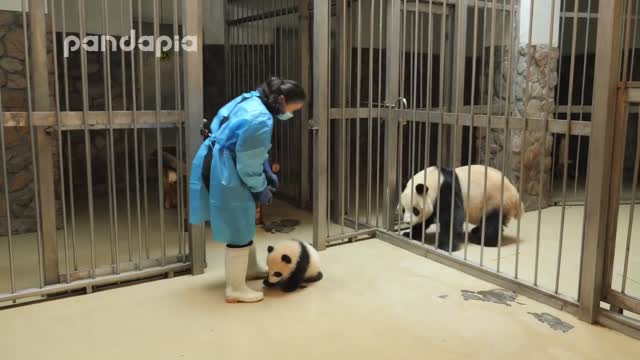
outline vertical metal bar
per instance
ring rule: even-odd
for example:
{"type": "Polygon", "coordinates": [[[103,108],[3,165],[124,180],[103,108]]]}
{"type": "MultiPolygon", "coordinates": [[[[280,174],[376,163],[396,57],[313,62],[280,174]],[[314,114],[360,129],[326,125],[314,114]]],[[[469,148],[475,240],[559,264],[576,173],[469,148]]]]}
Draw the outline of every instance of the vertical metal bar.
{"type": "MultiPolygon", "coordinates": [[[[462,139],[458,137],[458,133],[459,127],[458,123],[459,119],[460,105],[464,98],[464,82],[466,51],[466,30],[467,8],[466,2],[459,1],[456,3],[455,16],[455,29],[457,36],[455,40],[456,49],[454,54],[456,61],[453,74],[454,78],[455,104],[455,123],[453,127],[453,137],[452,160],[451,164],[454,169],[460,165],[460,159],[456,160],[456,155],[459,151],[458,146],[459,141],[461,146],[462,139]]],[[[453,176],[452,189],[453,198],[450,211],[450,218],[453,219],[454,211],[456,180],[457,176],[453,176]]],[[[451,222],[449,231],[450,235],[449,246],[449,253],[451,253],[453,246],[453,222],[451,222]]]]}
{"type": "MultiPolygon", "coordinates": [[[[109,159],[108,169],[110,200],[110,215],[113,219],[111,232],[115,250],[115,258],[111,260],[115,262],[115,270],[116,274],[120,274],[119,251],[118,226],[117,205],[117,195],[115,171],[115,157],[113,140],[114,136],[113,129],[113,114],[111,76],[111,62],[110,49],[105,49],[104,53],[106,61],[106,82],[107,91],[105,94],[105,105],[107,106],[109,127],[108,134],[108,161],[109,159]]],[[[103,20],[103,27],[105,34],[110,35],[109,20],[109,14],[106,0],[102,0],[102,6],[104,15],[103,20]]]]}
{"type": "MultiPolygon", "coordinates": [[[[362,53],[362,35],[361,37],[362,27],[361,10],[362,1],[357,1],[357,18],[356,22],[357,26],[356,36],[357,46],[356,82],[356,113],[359,114],[361,99],[361,65],[362,61],[361,57],[362,53]]],[[[360,124],[361,120],[358,114],[356,117],[356,139],[355,182],[355,231],[359,229],[360,216],[359,218],[360,203],[359,201],[360,189],[360,144],[358,140],[360,139],[360,124]]]]}
{"type": "MultiPolygon", "coordinates": [[[[183,121],[182,104],[182,94],[180,90],[182,88],[180,70],[180,57],[178,52],[174,56],[174,62],[175,98],[175,103],[176,109],[179,113],[177,128],[178,128],[177,151],[176,151],[178,160],[177,171],[178,179],[177,177],[178,217],[178,227],[179,231],[178,240],[179,246],[178,253],[182,258],[182,262],[186,260],[185,249],[185,234],[186,229],[184,229],[186,216],[185,200],[184,193],[184,170],[183,165],[184,161],[183,157],[184,149],[183,121]]],[[[174,38],[180,35],[179,26],[179,13],[178,0],[173,0],[173,28],[174,38]]]]}
{"type": "MultiPolygon", "coordinates": [[[[63,144],[63,137],[60,112],[60,100],[59,89],[57,51],[56,36],[52,36],[53,54],[54,81],[55,101],[57,132],[57,138],[59,168],[58,169],[60,176],[61,195],[63,222],[63,233],[65,261],[65,275],[67,284],[71,281],[70,276],[70,272],[68,238],[66,208],[66,202],[65,181],[63,165],[64,165],[63,144]]],[[[52,34],[56,35],[56,23],[55,4],[53,0],[50,2],[51,24],[51,28],[52,34]]],[[[7,204],[9,200],[7,196],[6,200],[7,204]]],[[[9,212],[7,212],[7,218],[9,218],[9,212]]],[[[8,232],[10,235],[10,227],[8,232]]]]}
{"type": "MultiPolygon", "coordinates": [[[[22,0],[22,18],[25,29],[24,33],[25,54],[27,89],[27,101],[28,105],[27,109],[28,113],[29,125],[31,148],[32,162],[34,174],[34,178],[38,179],[39,168],[37,158],[37,150],[36,143],[37,139],[36,130],[33,124],[33,117],[31,73],[30,47],[28,33],[26,28],[28,25],[26,13],[26,1],[22,0]]],[[[40,192],[34,189],[34,198],[36,207],[38,260],[39,278],[39,284],[41,288],[45,286],[48,279],[46,279],[45,261],[43,258],[43,252],[46,252],[41,229],[42,221],[40,214],[42,210],[40,204],[40,192]]],[[[32,11],[43,12],[43,10],[32,8],[32,11]]],[[[35,33],[31,36],[41,37],[41,34],[35,33]]],[[[36,91],[42,91],[41,86],[38,86],[36,91]]],[[[41,4],[35,5],[39,7],[41,4]]],[[[37,64],[34,68],[38,68],[37,64]]],[[[34,45],[34,51],[36,46],[34,45]]]]}
{"type": "Polygon", "coordinates": [[[371,178],[372,176],[372,156],[373,150],[372,146],[373,140],[373,121],[372,117],[373,107],[373,68],[374,30],[375,6],[375,0],[370,0],[370,18],[369,31],[370,35],[369,48],[369,55],[368,76],[369,80],[368,89],[368,108],[369,112],[368,121],[368,145],[367,172],[366,176],[367,180],[367,218],[366,223],[371,226],[372,184],[371,178]]]}
{"type": "Polygon", "coordinates": [[[595,70],[594,85],[592,121],[592,130],[590,142],[590,148],[599,150],[591,152],[587,191],[588,197],[586,205],[585,236],[582,257],[581,285],[579,297],[580,301],[580,319],[592,323],[596,320],[600,307],[603,279],[602,275],[604,262],[604,249],[608,220],[606,215],[609,210],[609,191],[611,162],[609,158],[613,143],[614,123],[605,120],[615,113],[617,86],[620,67],[618,56],[621,50],[621,40],[618,35],[617,30],[622,20],[622,4],[617,1],[611,2],[599,1],[595,70]]]}
{"type": "MultiPolygon", "coordinates": [[[[544,156],[540,155],[540,180],[538,198],[538,227],[536,241],[536,250],[534,280],[534,285],[537,285],[539,263],[540,237],[541,232],[540,230],[542,215],[542,199],[544,188],[544,180],[543,176],[544,172],[544,156]]],[[[553,20],[555,16],[555,6],[556,0],[552,1],[551,17],[548,44],[550,50],[553,44],[554,21],[553,20]]],[[[545,111],[544,116],[544,127],[542,141],[542,149],[546,148],[546,140],[549,124],[550,111],[545,111]]],[[[551,90],[550,81],[551,75],[551,71],[547,71],[546,87],[549,93],[551,90]]]]}
{"type": "MultiPolygon", "coordinates": [[[[414,9],[414,19],[413,23],[414,29],[412,36],[412,40],[410,44],[415,54],[410,58],[411,66],[410,70],[411,84],[410,93],[412,112],[412,118],[411,125],[409,129],[410,142],[409,147],[409,175],[411,179],[411,189],[415,188],[414,177],[410,175],[415,174],[415,135],[416,113],[416,108],[417,78],[416,74],[417,68],[417,48],[419,4],[416,1],[414,9]]],[[[410,211],[410,221],[412,224],[414,214],[410,211]]],[[[414,190],[411,191],[411,203],[413,203],[414,190]]],[[[408,21],[412,21],[410,17],[408,21]]]]}
{"type": "Polygon", "coordinates": [[[340,106],[341,110],[340,122],[337,131],[337,141],[339,149],[337,153],[338,160],[337,171],[337,177],[339,180],[337,186],[337,192],[339,197],[339,201],[335,201],[341,229],[340,233],[344,235],[345,203],[345,194],[346,160],[346,126],[347,120],[345,117],[345,109],[347,102],[347,77],[349,73],[347,69],[348,50],[347,45],[348,21],[347,0],[338,0],[337,5],[337,44],[336,48],[339,49],[338,56],[338,75],[336,79],[339,84],[338,106],[340,106]]]}
{"type": "MultiPolygon", "coordinates": [[[[230,87],[231,85],[231,66],[230,51],[231,47],[230,38],[230,28],[229,21],[231,18],[229,12],[229,0],[223,0],[224,28],[224,47],[225,53],[224,57],[225,65],[225,99],[229,100],[231,93],[230,87]]],[[[212,13],[216,11],[212,6],[212,13]]],[[[175,16],[174,19],[175,22],[175,16]]]]}
{"type": "MultiPolygon", "coordinates": [[[[310,0],[298,0],[299,20],[300,66],[301,71],[300,78],[301,84],[306,93],[309,94],[312,85],[309,71],[311,60],[311,45],[309,41],[309,33],[310,23],[309,6],[310,0]]],[[[306,208],[310,200],[310,183],[308,178],[309,170],[309,133],[308,128],[309,114],[308,101],[300,112],[302,121],[300,128],[301,143],[300,160],[300,191],[299,195],[301,208],[306,208]]]]}
{"type": "Polygon", "coordinates": [[[627,229],[627,237],[625,247],[625,252],[623,264],[622,284],[621,291],[624,295],[626,291],[626,286],[628,274],[629,262],[629,257],[631,245],[633,222],[636,200],[638,184],[638,175],[640,163],[640,126],[637,126],[636,144],[635,155],[633,178],[631,185],[632,189],[629,219],[627,229]]]}
{"type": "MultiPolygon", "coordinates": [[[[611,176],[609,187],[609,197],[608,201],[609,205],[607,216],[607,220],[605,258],[603,281],[602,287],[606,290],[611,289],[616,253],[618,214],[623,183],[623,179],[621,175],[623,174],[624,152],[626,133],[626,128],[628,117],[627,92],[625,86],[618,86],[616,102],[616,115],[614,116],[613,147],[610,160],[611,164],[609,174],[617,174],[618,176],[611,176]]],[[[632,13],[632,2],[627,2],[625,17],[626,21],[622,24],[629,26],[622,27],[620,38],[624,38],[624,44],[621,53],[624,55],[619,58],[622,62],[623,72],[618,74],[618,79],[624,82],[627,78],[627,68],[628,56],[631,46],[631,36],[630,32],[632,13]]]]}
{"type": "MultiPolygon", "coordinates": [[[[443,153],[446,149],[446,145],[443,144],[443,138],[445,105],[445,97],[448,97],[445,93],[445,77],[447,73],[445,60],[446,56],[446,35],[447,13],[447,4],[443,4],[442,8],[441,23],[440,55],[439,56],[440,60],[439,71],[440,72],[439,79],[439,106],[441,115],[440,119],[438,135],[439,136],[438,143],[439,148],[438,157],[438,166],[441,167],[443,160],[443,153]]],[[[440,213],[441,202],[437,202],[438,217],[440,213]]],[[[436,244],[439,242],[440,230],[436,234],[436,244]]],[[[455,200],[455,192],[452,197],[452,204],[455,200]]],[[[452,243],[452,233],[448,242],[452,243]]],[[[440,176],[441,172],[439,170],[438,175],[440,176]]]]}
{"type": "Polygon", "coordinates": [[[376,158],[376,220],[376,227],[380,226],[380,215],[381,177],[380,171],[381,165],[380,157],[381,145],[381,130],[382,119],[381,115],[382,103],[382,53],[383,45],[382,41],[383,35],[383,23],[384,5],[382,0],[379,0],[379,30],[378,34],[379,40],[378,49],[378,79],[377,83],[378,89],[377,97],[378,107],[377,132],[377,138],[376,147],[377,151],[376,158]]]}
{"type": "MultiPolygon", "coordinates": [[[[112,176],[112,168],[111,168],[113,153],[112,154],[111,132],[109,128],[105,130],[106,136],[107,178],[108,205],[109,229],[110,253],[111,257],[110,261],[112,266],[114,265],[116,255],[114,237],[116,235],[113,228],[114,224],[113,209],[114,211],[113,201],[114,195],[112,188],[113,181],[112,176]]],[[[110,56],[109,51],[101,51],[103,64],[102,70],[103,76],[103,93],[104,107],[103,111],[107,113],[108,117],[108,123],[110,122],[112,113],[109,110],[109,102],[111,101],[110,90],[110,56]]],[[[103,15],[101,18],[101,30],[103,33],[107,33],[106,28],[106,20],[103,15]]],[[[101,6],[104,14],[105,3],[104,0],[101,0],[101,6]]]]}
{"type": "Polygon", "coordinates": [[[574,14],[572,35],[569,82],[567,120],[567,126],[565,135],[566,145],[567,149],[563,151],[563,172],[562,195],[562,204],[560,224],[560,229],[557,260],[556,267],[555,292],[558,294],[560,277],[560,268],[562,257],[563,244],[566,207],[566,195],[568,175],[568,152],[571,134],[572,114],[572,104],[575,63],[575,58],[577,38],[577,26],[578,20],[577,16],[580,0],[574,0],[574,14]]]}
{"type": "MultiPolygon", "coordinates": [[[[149,213],[148,192],[147,170],[148,166],[147,159],[147,132],[145,128],[141,128],[142,142],[142,172],[143,194],[144,212],[145,234],[145,243],[146,259],[150,258],[149,227],[149,213]]],[[[143,58],[143,53],[140,49],[139,53],[140,93],[141,111],[146,110],[145,105],[145,94],[143,58]]],[[[138,0],[138,26],[141,36],[143,35],[142,16],[142,8],[141,4],[143,0],[138,0]]]]}
{"type": "Polygon", "coordinates": [[[465,66],[467,42],[467,21],[468,1],[459,0],[456,4],[454,29],[456,48],[454,55],[456,59],[456,65],[453,74],[454,93],[456,101],[455,107],[456,119],[456,124],[454,128],[454,146],[453,167],[457,167],[461,166],[463,146],[463,129],[458,123],[459,119],[460,107],[464,106],[465,82],[465,66]],[[458,156],[457,161],[456,159],[456,153],[458,156]]]}
{"type": "MultiPolygon", "coordinates": [[[[477,59],[476,61],[477,51],[477,34],[479,13],[478,6],[478,0],[474,0],[474,21],[472,55],[472,75],[471,80],[470,115],[470,119],[468,147],[468,165],[470,166],[472,162],[473,134],[474,126],[475,104],[476,68],[477,59]]],[[[465,235],[464,258],[467,261],[468,251],[469,229],[469,212],[466,212],[465,221],[465,235]]],[[[471,179],[471,172],[469,171],[467,175],[467,184],[466,197],[465,201],[469,204],[469,199],[471,179]]]]}
{"type": "MultiPolygon", "coordinates": [[[[128,262],[133,262],[132,234],[131,221],[131,207],[130,188],[129,149],[129,133],[130,125],[127,128],[123,130],[124,134],[125,150],[125,182],[126,190],[125,188],[127,212],[127,233],[128,255],[128,262]]],[[[127,98],[126,73],[126,61],[125,52],[121,50],[121,67],[122,85],[123,111],[126,111],[128,107],[127,98]]],[[[125,0],[120,0],[120,25],[122,29],[125,29],[125,0]]]]}
{"type": "Polygon", "coordinates": [[[315,150],[316,158],[314,164],[314,189],[313,210],[314,220],[313,224],[314,232],[313,244],[316,249],[323,251],[326,247],[326,234],[327,230],[325,217],[327,206],[326,196],[327,186],[327,175],[328,141],[327,137],[328,127],[328,100],[327,95],[329,84],[329,67],[330,63],[329,52],[330,11],[328,2],[321,0],[314,0],[313,22],[314,26],[314,59],[318,62],[313,64],[314,106],[313,110],[314,114],[313,118],[319,128],[315,134],[315,150]]]}
{"type": "MultiPolygon", "coordinates": [[[[426,94],[427,98],[426,103],[427,111],[426,134],[426,143],[424,161],[425,161],[424,166],[425,171],[423,174],[423,183],[426,183],[427,167],[430,161],[431,135],[432,125],[430,117],[432,109],[432,101],[433,75],[433,26],[433,1],[429,0],[428,17],[428,35],[427,58],[427,89],[426,94]]],[[[425,242],[426,231],[427,229],[425,224],[423,222],[421,232],[421,242],[424,246],[425,242]]],[[[438,248],[438,235],[436,234],[435,248],[438,248]]]]}
{"type": "MultiPolygon", "coordinates": [[[[524,110],[525,108],[524,128],[522,131],[522,144],[526,144],[526,137],[528,129],[528,114],[526,110],[530,100],[529,79],[530,67],[533,61],[531,48],[533,29],[533,20],[534,0],[531,0],[529,12],[529,23],[527,47],[527,57],[526,82],[524,92],[524,110]]],[[[521,223],[521,218],[518,218],[517,224],[516,245],[515,274],[514,276],[517,280],[519,273],[519,255],[521,223]]],[[[524,187],[523,178],[522,174],[524,173],[524,151],[520,151],[520,175],[521,173],[518,189],[520,195],[524,187]]]]}
{"type": "Polygon", "coordinates": [[[11,293],[16,293],[16,287],[14,263],[13,238],[12,233],[12,225],[10,207],[9,186],[7,170],[7,155],[6,150],[4,114],[2,102],[2,93],[0,90],[0,149],[2,157],[2,178],[4,186],[3,187],[3,193],[5,201],[5,208],[7,220],[7,250],[9,270],[10,288],[11,293]]]}
{"type": "MultiPolygon", "coordinates": [[[[155,102],[156,110],[155,114],[156,126],[157,161],[158,191],[160,230],[161,256],[162,260],[162,264],[164,267],[166,260],[166,243],[164,234],[165,228],[164,210],[163,173],[163,151],[159,112],[161,111],[161,95],[160,91],[161,81],[161,75],[159,65],[159,58],[156,53],[154,65],[155,75],[155,102]]],[[[154,38],[159,39],[159,13],[158,0],[153,0],[154,18],[154,38]]]]}
{"type": "MultiPolygon", "coordinates": [[[[71,240],[74,272],[78,270],[78,264],[76,240],[75,208],[74,184],[73,169],[73,164],[71,156],[72,152],[71,147],[71,132],[67,132],[67,166],[69,186],[69,198],[71,225],[71,240]]],[[[68,64],[67,57],[63,57],[64,90],[65,92],[65,111],[70,111],[69,98],[68,69],[68,64]]],[[[63,38],[66,38],[66,5],[65,7],[66,0],[61,0],[62,24],[62,34],[63,38]]]]}
{"type": "MultiPolygon", "coordinates": [[[[93,193],[91,141],[90,126],[88,122],[89,103],[88,98],[88,84],[86,50],[81,46],[81,65],[83,113],[83,125],[85,145],[85,158],[88,202],[89,210],[90,247],[91,265],[91,274],[92,278],[96,278],[95,239],[94,206],[93,201],[93,193]]],[[[80,37],[83,38],[86,36],[85,28],[86,24],[84,0],[79,0],[80,30],[80,37]]]]}
{"type": "MultiPolygon", "coordinates": [[[[138,248],[138,269],[140,270],[144,269],[142,243],[142,216],[141,209],[140,188],[139,149],[137,115],[137,111],[136,72],[135,51],[130,51],[131,61],[131,84],[132,106],[133,133],[134,149],[134,167],[136,194],[136,212],[137,226],[138,248]]],[[[133,11],[133,0],[129,0],[129,25],[132,30],[134,28],[133,11]]],[[[142,16],[139,12],[139,18],[142,16]]]]}
{"type": "MultiPolygon", "coordinates": [[[[509,42],[508,60],[507,79],[507,97],[505,109],[506,126],[505,129],[505,144],[510,144],[510,134],[509,123],[511,111],[512,83],[512,77],[513,56],[515,45],[513,41],[513,24],[515,9],[515,1],[511,1],[509,28],[508,36],[509,42]]],[[[500,272],[503,229],[503,208],[501,207],[499,211],[498,241],[497,248],[497,272],[500,272]]],[[[500,203],[501,205],[504,200],[505,171],[508,158],[507,155],[510,147],[505,147],[502,163],[502,167],[501,171],[502,175],[501,180],[500,203]]],[[[506,13],[506,2],[503,0],[503,28],[505,21],[504,13],[506,13]]],[[[504,40],[502,45],[504,50],[504,40]]],[[[522,201],[519,197],[518,202],[522,201]]],[[[503,64],[502,62],[501,67],[502,69],[503,64]]]]}
{"type": "MultiPolygon", "coordinates": [[[[37,215],[40,219],[41,234],[40,238],[42,242],[45,281],[46,285],[59,283],[58,262],[58,251],[56,227],[56,217],[54,171],[53,159],[51,149],[53,145],[51,137],[46,133],[45,127],[36,127],[32,133],[35,138],[35,152],[34,157],[38,159],[34,164],[34,176],[37,180],[40,208],[37,215]],[[39,167],[36,172],[35,166],[39,167]]],[[[25,50],[27,54],[25,62],[30,69],[33,83],[28,85],[33,87],[33,107],[30,111],[51,111],[49,87],[49,81],[47,53],[47,43],[45,17],[45,9],[46,5],[44,0],[30,0],[29,18],[30,54],[27,49],[29,42],[25,38],[25,50]]],[[[23,25],[27,28],[26,5],[23,9],[23,25]]],[[[24,32],[26,38],[28,31],[24,32]]]]}
{"type": "MultiPolygon", "coordinates": [[[[496,11],[496,0],[493,0],[492,7],[490,35],[489,60],[489,69],[487,102],[487,126],[486,131],[484,165],[485,170],[484,174],[483,193],[483,209],[481,241],[480,262],[480,266],[483,266],[485,241],[486,235],[486,209],[488,172],[489,150],[489,145],[491,129],[492,110],[493,98],[493,82],[495,58],[495,54],[494,47],[495,43],[496,11]]],[[[486,1],[485,3],[485,20],[486,18],[486,1]]]]}
{"type": "MultiPolygon", "coordinates": [[[[200,136],[199,131],[203,116],[203,76],[202,51],[203,47],[202,30],[203,19],[202,14],[202,0],[193,0],[183,3],[182,13],[183,35],[194,37],[197,51],[184,52],[184,63],[185,119],[187,125],[186,142],[188,159],[193,159],[198,149],[200,136]]],[[[204,238],[204,225],[192,225],[189,233],[190,247],[190,254],[192,266],[192,274],[202,274],[206,265],[206,250],[204,238]]]]}
{"type": "MultiPolygon", "coordinates": [[[[590,14],[591,8],[591,0],[588,0],[587,10],[586,25],[585,36],[584,49],[583,64],[582,79],[581,98],[580,102],[581,110],[579,117],[579,121],[583,121],[583,115],[585,112],[584,108],[585,106],[585,99],[584,101],[586,79],[587,59],[588,48],[589,42],[589,30],[591,18],[590,14]]],[[[581,146],[582,135],[578,135],[577,152],[576,156],[576,160],[574,186],[574,198],[578,199],[577,198],[577,194],[578,180],[580,172],[581,146]]]]}
{"type": "MultiPolygon", "coordinates": [[[[391,231],[394,221],[394,209],[397,202],[395,190],[397,182],[397,155],[398,133],[398,119],[395,113],[389,112],[386,119],[384,141],[383,189],[384,195],[383,203],[384,217],[384,227],[391,231]]],[[[396,38],[400,30],[399,16],[400,12],[400,0],[388,0],[386,14],[387,18],[386,45],[386,50],[385,95],[387,106],[394,104],[398,98],[399,72],[399,44],[396,38]]]]}

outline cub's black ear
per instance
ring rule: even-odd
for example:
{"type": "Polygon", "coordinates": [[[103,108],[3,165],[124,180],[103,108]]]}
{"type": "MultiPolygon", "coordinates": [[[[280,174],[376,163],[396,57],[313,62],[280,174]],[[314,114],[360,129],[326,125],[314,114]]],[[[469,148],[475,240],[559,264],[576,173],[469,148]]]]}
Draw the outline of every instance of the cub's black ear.
{"type": "Polygon", "coordinates": [[[292,262],[291,258],[287,255],[285,254],[283,254],[281,258],[284,263],[291,264],[292,262]]]}
{"type": "Polygon", "coordinates": [[[267,247],[268,254],[269,253],[271,253],[274,249],[274,247],[270,245],[267,247]]]}
{"type": "Polygon", "coordinates": [[[417,184],[415,188],[417,193],[420,195],[422,195],[426,192],[428,192],[428,187],[423,184],[417,184]]]}

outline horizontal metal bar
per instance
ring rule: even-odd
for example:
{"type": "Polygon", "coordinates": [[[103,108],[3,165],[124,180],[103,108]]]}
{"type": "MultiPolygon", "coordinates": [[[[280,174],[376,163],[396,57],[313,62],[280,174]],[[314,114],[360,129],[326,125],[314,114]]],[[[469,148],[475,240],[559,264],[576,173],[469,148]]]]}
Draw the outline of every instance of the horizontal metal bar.
{"type": "Polygon", "coordinates": [[[512,291],[536,301],[567,312],[577,317],[579,309],[578,303],[573,300],[538,287],[524,283],[521,279],[517,279],[510,277],[503,273],[498,273],[486,267],[480,267],[467,260],[466,261],[443,252],[436,250],[429,246],[425,246],[418,242],[404,238],[396,234],[390,233],[384,230],[379,230],[376,235],[376,238],[440,263],[444,265],[466,273],[472,276],[512,291]]]}
{"type": "MultiPolygon", "coordinates": [[[[436,124],[446,124],[464,126],[470,126],[473,118],[473,127],[487,127],[489,122],[487,115],[483,115],[459,114],[417,110],[415,113],[415,122],[428,122],[436,124]]],[[[332,121],[342,120],[343,110],[345,119],[362,118],[368,118],[370,112],[373,117],[379,117],[386,118],[389,112],[399,112],[404,122],[409,122],[414,121],[414,110],[398,110],[357,108],[347,108],[343,109],[335,108],[330,109],[330,117],[332,121]]],[[[583,121],[571,121],[571,134],[576,135],[589,136],[591,133],[591,122],[583,121]]],[[[557,119],[549,119],[549,125],[548,132],[553,133],[566,134],[567,128],[567,120],[557,119]]],[[[493,129],[505,129],[507,117],[499,115],[491,115],[491,122],[490,127],[493,129]]],[[[532,130],[544,130],[544,118],[527,118],[527,129],[532,130]]],[[[525,129],[525,118],[517,117],[509,117],[509,130],[525,129]]]]}
{"type": "Polygon", "coordinates": [[[618,307],[635,313],[640,315],[640,299],[635,298],[627,294],[622,293],[613,289],[609,289],[605,295],[604,301],[610,304],[618,307]]]}
{"type": "MultiPolygon", "coordinates": [[[[60,112],[60,121],[63,129],[81,129],[84,124],[83,111],[72,112],[60,112]]],[[[57,127],[57,116],[56,112],[31,112],[32,118],[33,126],[45,126],[57,127]]],[[[158,114],[160,127],[174,127],[183,121],[182,111],[160,111],[158,114]]],[[[86,121],[90,127],[101,128],[109,128],[109,113],[101,111],[88,111],[86,121]]],[[[112,128],[125,128],[133,125],[134,121],[134,114],[130,111],[112,111],[112,128]]],[[[5,120],[4,124],[6,127],[13,126],[29,126],[29,112],[3,112],[5,120]]],[[[155,111],[135,111],[136,124],[139,128],[152,127],[156,127],[155,111]]]]}
{"type": "Polygon", "coordinates": [[[108,285],[116,283],[153,277],[168,273],[173,273],[188,270],[192,265],[181,263],[160,267],[150,268],[139,271],[128,272],[117,275],[111,275],[78,281],[67,284],[59,284],[47,286],[40,288],[29,289],[21,290],[12,294],[0,293],[0,304],[26,298],[37,297],[52,294],[59,293],[81,289],[89,287],[108,285]]]}
{"type": "MultiPolygon", "coordinates": [[[[77,281],[87,279],[91,277],[91,270],[78,270],[70,273],[70,281],[77,281]]],[[[116,274],[114,270],[115,265],[109,265],[96,268],[96,276],[106,276],[116,274]]],[[[162,259],[159,257],[155,258],[143,259],[143,269],[158,267],[162,265],[162,259]]],[[[133,262],[120,263],[120,272],[129,272],[138,270],[140,268],[137,261],[131,261],[133,262]]],[[[176,255],[166,258],[166,264],[173,264],[182,263],[182,255],[176,255]]],[[[60,282],[66,282],[66,274],[60,274],[60,282]]]]}
{"type": "Polygon", "coordinates": [[[603,309],[601,309],[597,317],[597,322],[603,326],[619,332],[626,335],[640,340],[640,321],[631,318],[621,314],[603,309]]]}
{"type": "Polygon", "coordinates": [[[367,230],[362,230],[349,233],[342,234],[328,237],[327,240],[328,243],[359,237],[364,236],[375,236],[376,233],[378,229],[365,229],[367,230]]]}
{"type": "Polygon", "coordinates": [[[236,19],[229,20],[226,22],[228,26],[234,26],[274,18],[280,17],[297,13],[298,9],[297,5],[289,7],[280,9],[276,9],[272,10],[266,12],[243,17],[236,19]]]}
{"type": "Polygon", "coordinates": [[[630,87],[626,89],[627,93],[626,102],[631,103],[639,103],[640,101],[640,88],[632,87],[630,87]]]}

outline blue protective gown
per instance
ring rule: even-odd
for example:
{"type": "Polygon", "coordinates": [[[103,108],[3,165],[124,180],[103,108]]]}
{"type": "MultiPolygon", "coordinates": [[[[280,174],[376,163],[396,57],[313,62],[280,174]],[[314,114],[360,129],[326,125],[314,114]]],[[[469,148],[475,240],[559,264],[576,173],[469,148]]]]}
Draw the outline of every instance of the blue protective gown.
{"type": "Polygon", "coordinates": [[[263,170],[263,164],[271,147],[271,138],[273,123],[273,118],[260,99],[257,90],[239,96],[221,109],[213,120],[209,138],[203,142],[192,163],[190,178],[190,211],[189,215],[191,224],[201,224],[208,220],[211,225],[214,240],[233,245],[244,245],[253,239],[255,234],[255,225],[256,205],[251,193],[263,191],[267,185],[263,170]],[[204,185],[202,177],[203,162],[209,147],[213,147],[209,192],[204,185]]]}

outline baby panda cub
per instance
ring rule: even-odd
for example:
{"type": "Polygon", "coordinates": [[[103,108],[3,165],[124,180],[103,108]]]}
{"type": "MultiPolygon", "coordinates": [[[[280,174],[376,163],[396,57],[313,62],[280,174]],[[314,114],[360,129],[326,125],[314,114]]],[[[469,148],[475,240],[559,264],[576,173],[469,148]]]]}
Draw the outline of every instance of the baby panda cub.
{"type": "Polygon", "coordinates": [[[274,246],[268,246],[267,267],[268,265],[268,278],[262,282],[267,287],[278,287],[285,292],[292,292],[300,288],[306,288],[305,283],[311,283],[320,281],[323,277],[320,267],[319,255],[315,249],[308,243],[297,240],[289,240],[278,243],[274,246]]]}

